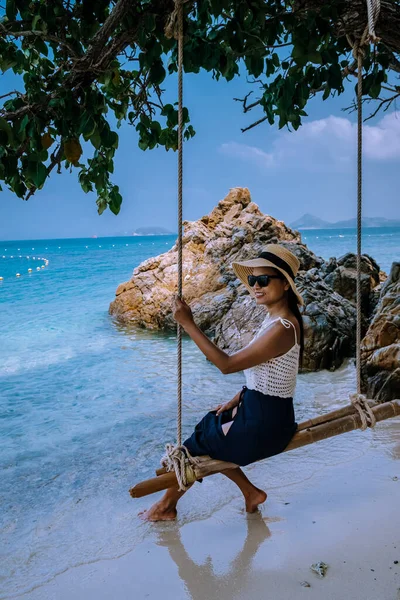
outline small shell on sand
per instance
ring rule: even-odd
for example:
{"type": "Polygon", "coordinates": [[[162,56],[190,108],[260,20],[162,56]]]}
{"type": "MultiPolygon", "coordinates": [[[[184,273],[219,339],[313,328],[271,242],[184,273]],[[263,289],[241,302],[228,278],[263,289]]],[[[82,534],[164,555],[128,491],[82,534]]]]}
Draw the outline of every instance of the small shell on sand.
{"type": "Polygon", "coordinates": [[[328,568],[327,564],[321,561],[322,562],[315,563],[311,565],[310,569],[314,572],[320,577],[324,577],[328,568]]]}

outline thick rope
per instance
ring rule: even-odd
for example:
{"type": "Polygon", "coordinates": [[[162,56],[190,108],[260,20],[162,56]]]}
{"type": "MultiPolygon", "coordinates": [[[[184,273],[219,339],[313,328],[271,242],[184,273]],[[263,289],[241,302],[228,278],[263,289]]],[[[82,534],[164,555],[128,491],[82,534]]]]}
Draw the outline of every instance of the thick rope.
{"type": "Polygon", "coordinates": [[[192,456],[185,446],[166,444],[165,453],[161,460],[161,466],[165,467],[168,472],[175,471],[180,491],[186,491],[196,480],[195,468],[199,463],[198,459],[192,456]]]}
{"type": "Polygon", "coordinates": [[[358,78],[357,91],[357,136],[358,140],[357,151],[357,257],[356,268],[357,272],[356,281],[356,296],[357,312],[356,335],[356,364],[357,394],[350,394],[350,400],[356,407],[362,417],[362,428],[365,429],[364,425],[366,421],[364,416],[365,410],[369,416],[370,426],[374,426],[375,420],[368,404],[364,402],[364,397],[361,393],[361,334],[362,320],[361,297],[361,252],[362,230],[362,149],[363,137],[362,94],[362,88],[363,80],[362,73],[365,54],[364,47],[370,43],[376,43],[378,40],[375,33],[375,27],[380,11],[380,0],[367,0],[368,23],[360,39],[353,41],[348,35],[348,40],[353,49],[353,55],[357,61],[358,78]]]}
{"type": "Polygon", "coordinates": [[[378,42],[379,38],[376,35],[375,30],[375,26],[377,22],[379,16],[381,5],[380,0],[367,0],[368,23],[369,41],[374,44],[378,42]]]}
{"type": "Polygon", "coordinates": [[[357,52],[358,68],[358,80],[357,93],[358,115],[357,125],[358,135],[357,166],[357,261],[356,297],[357,307],[356,342],[356,360],[357,382],[357,393],[361,395],[361,324],[362,320],[361,299],[361,251],[362,229],[362,144],[363,140],[362,135],[363,131],[362,126],[362,69],[364,53],[359,47],[357,52]]]}
{"type": "Polygon", "coordinates": [[[361,429],[365,430],[368,426],[372,428],[376,425],[376,419],[374,414],[365,396],[361,394],[355,393],[350,395],[351,404],[355,407],[359,414],[361,419],[361,429]]]}
{"type": "MultiPolygon", "coordinates": [[[[183,5],[181,1],[177,0],[176,2],[178,30],[178,297],[182,298],[182,225],[183,217],[182,213],[183,197],[183,98],[183,5]]],[[[182,439],[182,329],[179,323],[177,330],[178,353],[177,375],[178,381],[177,399],[178,403],[177,422],[177,445],[181,447],[182,439]]]]}
{"type": "Polygon", "coordinates": [[[175,7],[170,16],[164,30],[166,37],[170,39],[174,38],[179,41],[180,33],[180,26],[179,22],[180,18],[179,14],[182,9],[182,5],[192,0],[175,0],[175,7]]]}
{"type": "MultiPolygon", "coordinates": [[[[182,252],[183,242],[182,238],[183,204],[183,4],[188,0],[175,0],[175,7],[170,17],[165,30],[166,37],[177,39],[178,47],[178,281],[177,285],[178,297],[182,299],[182,252]]],[[[166,451],[161,461],[162,466],[165,466],[168,471],[174,470],[178,481],[179,490],[186,491],[196,479],[193,468],[196,461],[182,444],[182,328],[178,322],[177,327],[177,444],[166,444],[166,451]]]]}

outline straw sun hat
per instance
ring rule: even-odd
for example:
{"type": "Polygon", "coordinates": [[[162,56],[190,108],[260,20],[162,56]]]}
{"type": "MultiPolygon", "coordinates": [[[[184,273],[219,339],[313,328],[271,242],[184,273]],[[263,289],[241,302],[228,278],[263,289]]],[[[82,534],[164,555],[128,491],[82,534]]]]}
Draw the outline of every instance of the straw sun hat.
{"type": "Polygon", "coordinates": [[[249,291],[251,295],[254,295],[254,290],[248,283],[247,276],[253,274],[253,267],[271,267],[281,272],[289,283],[298,300],[298,304],[303,305],[304,303],[303,299],[296,287],[294,280],[300,267],[300,262],[294,254],[281,245],[275,244],[269,244],[263,248],[263,251],[259,254],[257,258],[245,261],[231,263],[235,273],[249,291]]]}

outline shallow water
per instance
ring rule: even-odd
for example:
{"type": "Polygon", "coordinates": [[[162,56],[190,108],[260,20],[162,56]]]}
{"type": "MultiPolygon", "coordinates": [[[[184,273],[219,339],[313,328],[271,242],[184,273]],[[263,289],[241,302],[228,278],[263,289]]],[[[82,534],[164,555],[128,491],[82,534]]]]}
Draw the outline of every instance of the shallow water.
{"type": "MultiPolygon", "coordinates": [[[[127,491],[136,481],[152,476],[166,443],[175,439],[176,379],[175,336],[120,327],[106,314],[118,284],[129,279],[133,267],[149,257],[168,250],[175,241],[174,236],[147,238],[121,238],[11,242],[0,244],[1,285],[0,410],[0,506],[0,598],[12,597],[43,583],[72,566],[126,553],[146,536],[149,526],[134,517],[151,499],[132,500],[127,491]],[[28,274],[27,269],[36,267],[37,257],[49,259],[48,267],[28,274]]],[[[307,478],[326,465],[351,460],[375,443],[393,453],[392,421],[381,424],[376,431],[357,432],[278,456],[245,470],[271,491],[307,478]]],[[[183,341],[184,437],[205,411],[234,395],[244,382],[242,373],[224,376],[207,360],[187,337],[183,341]]],[[[354,365],[350,362],[337,371],[300,375],[295,399],[296,421],[345,405],[355,385],[354,365]]],[[[197,488],[181,512],[181,523],[205,517],[238,495],[232,484],[218,475],[197,488]]],[[[387,271],[391,260],[400,256],[400,229],[393,240],[383,245],[377,236],[373,255],[387,271]]],[[[317,254],[338,256],[346,251],[341,239],[336,246],[314,231],[303,238],[317,254]]]]}

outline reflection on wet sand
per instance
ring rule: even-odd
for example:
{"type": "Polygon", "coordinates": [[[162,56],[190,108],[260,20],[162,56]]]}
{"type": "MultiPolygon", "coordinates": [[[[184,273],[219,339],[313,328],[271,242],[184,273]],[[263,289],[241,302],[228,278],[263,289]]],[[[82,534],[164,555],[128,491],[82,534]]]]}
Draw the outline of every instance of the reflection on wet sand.
{"type": "Polygon", "coordinates": [[[184,582],[189,595],[192,600],[200,600],[217,598],[221,600],[229,600],[239,595],[248,586],[248,579],[250,575],[254,576],[254,570],[252,573],[252,562],[258,550],[264,541],[271,536],[271,532],[260,513],[247,516],[247,535],[242,548],[232,562],[228,573],[220,575],[215,574],[211,558],[209,555],[206,562],[200,565],[193,561],[182,542],[180,532],[178,528],[158,532],[157,545],[167,547],[170,556],[178,568],[179,577],[184,582]]]}
{"type": "Polygon", "coordinates": [[[384,423],[380,424],[380,427],[374,430],[374,443],[380,447],[384,447],[389,455],[394,459],[400,459],[400,419],[396,418],[394,419],[385,421],[384,423]]]}

